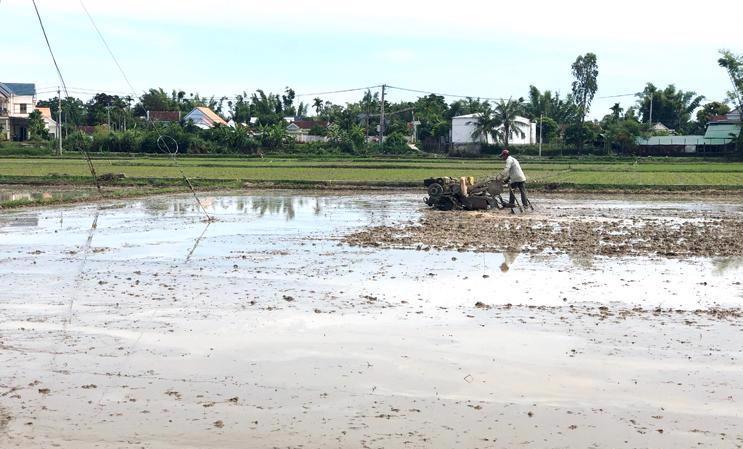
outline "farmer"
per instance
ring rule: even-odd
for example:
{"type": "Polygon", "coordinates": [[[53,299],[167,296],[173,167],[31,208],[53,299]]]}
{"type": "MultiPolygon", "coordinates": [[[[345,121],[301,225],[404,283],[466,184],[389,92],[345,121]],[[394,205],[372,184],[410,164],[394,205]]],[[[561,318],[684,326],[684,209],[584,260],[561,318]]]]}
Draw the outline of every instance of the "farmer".
{"type": "Polygon", "coordinates": [[[524,208],[529,204],[526,195],[525,182],[526,184],[526,178],[522,170],[518,161],[514,157],[510,156],[510,152],[506,149],[501,152],[501,157],[505,162],[505,167],[500,175],[502,179],[507,179],[511,188],[508,204],[504,205],[504,207],[514,207],[515,203],[515,198],[513,189],[518,189],[520,192],[522,204],[524,208]]]}

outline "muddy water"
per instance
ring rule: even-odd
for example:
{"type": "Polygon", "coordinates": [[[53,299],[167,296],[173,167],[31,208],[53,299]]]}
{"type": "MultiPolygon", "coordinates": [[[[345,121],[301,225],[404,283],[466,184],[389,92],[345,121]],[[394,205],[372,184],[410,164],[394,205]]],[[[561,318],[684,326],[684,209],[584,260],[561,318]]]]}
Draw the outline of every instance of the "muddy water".
{"type": "MultiPolygon", "coordinates": [[[[206,199],[208,209],[218,220],[206,226],[189,197],[168,197],[85,206],[25,210],[0,216],[0,447],[129,448],[296,447],[741,447],[743,372],[740,347],[743,264],[739,258],[602,257],[583,254],[510,254],[358,248],[343,244],[344,236],[369,226],[398,226],[419,220],[419,195],[319,195],[274,192],[248,196],[225,195],[206,199]]],[[[695,207],[687,201],[642,198],[632,203],[595,197],[541,198],[544,213],[559,215],[567,208],[584,207],[594,213],[633,210],[642,215],[681,216],[695,207]]],[[[699,203],[713,213],[740,214],[740,200],[719,198],[699,203]]]]}

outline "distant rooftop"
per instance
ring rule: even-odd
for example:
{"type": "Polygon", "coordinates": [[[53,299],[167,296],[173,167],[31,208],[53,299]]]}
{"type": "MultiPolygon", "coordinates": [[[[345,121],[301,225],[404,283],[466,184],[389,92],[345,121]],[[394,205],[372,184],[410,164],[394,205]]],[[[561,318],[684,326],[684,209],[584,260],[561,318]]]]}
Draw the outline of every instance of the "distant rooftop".
{"type": "Polygon", "coordinates": [[[11,93],[15,95],[24,95],[35,96],[36,92],[35,83],[0,83],[3,87],[11,93]]]}

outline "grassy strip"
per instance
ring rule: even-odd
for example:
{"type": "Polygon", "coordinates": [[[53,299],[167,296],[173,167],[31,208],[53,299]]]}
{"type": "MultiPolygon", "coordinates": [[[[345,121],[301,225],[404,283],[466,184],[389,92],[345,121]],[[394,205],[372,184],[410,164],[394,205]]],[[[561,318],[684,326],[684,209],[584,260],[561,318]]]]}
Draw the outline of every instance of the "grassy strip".
{"type": "MultiPolygon", "coordinates": [[[[491,176],[501,170],[501,165],[415,166],[376,166],[370,169],[362,164],[322,166],[280,166],[255,165],[213,166],[204,167],[192,164],[182,164],[181,168],[191,179],[220,180],[282,181],[345,182],[420,182],[427,177],[452,176],[491,176]]],[[[659,185],[731,186],[743,184],[743,166],[719,164],[706,164],[677,166],[674,171],[659,164],[645,167],[641,170],[617,164],[587,165],[577,169],[569,165],[548,166],[523,164],[530,182],[548,183],[601,184],[626,185],[633,184],[646,186],[659,185]]],[[[49,161],[33,163],[26,161],[19,163],[0,160],[0,176],[17,177],[88,177],[88,168],[83,161],[49,161]]],[[[181,171],[171,165],[162,164],[122,166],[114,165],[114,161],[97,161],[95,165],[98,173],[124,173],[129,179],[146,178],[156,179],[171,178],[181,179],[181,171]]]]}

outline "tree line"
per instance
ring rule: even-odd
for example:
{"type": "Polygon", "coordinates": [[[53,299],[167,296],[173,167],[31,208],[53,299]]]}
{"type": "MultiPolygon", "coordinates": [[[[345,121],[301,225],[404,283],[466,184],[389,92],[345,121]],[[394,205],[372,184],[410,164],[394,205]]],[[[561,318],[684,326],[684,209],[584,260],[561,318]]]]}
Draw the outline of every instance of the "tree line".
{"type": "MultiPolygon", "coordinates": [[[[740,108],[743,95],[743,56],[722,50],[718,63],[729,75],[732,88],[727,98],[702,104],[706,98],[693,91],[680,89],[672,84],[662,88],[648,82],[636,96],[636,103],[625,110],[617,103],[599,120],[587,120],[598,86],[599,67],[596,54],[579,55],[570,67],[574,80],[566,96],[531,85],[525,97],[492,102],[475,98],[468,98],[447,102],[444,96],[433,94],[422,96],[413,101],[385,102],[384,146],[377,145],[379,138],[381,100],[378,93],[366,90],[359,101],[336,104],[318,97],[309,102],[298,101],[295,90],[288,87],[281,93],[268,93],[260,89],[252,93],[243,92],[232,98],[203,97],[198,94],[174,90],[168,93],[161,88],[150,89],[138,98],[99,93],[86,102],[72,96],[61,99],[63,134],[71,147],[82,146],[95,151],[156,152],[157,135],[166,134],[176,139],[184,150],[194,153],[228,152],[255,153],[262,150],[321,151],[332,150],[356,154],[365,154],[380,147],[389,152],[407,152],[406,144],[413,132],[412,122],[418,123],[415,137],[425,150],[427,143],[446,143],[450,134],[452,118],[459,115],[479,114],[473,138],[490,136],[501,146],[508,147],[510,139],[525,132],[517,116],[537,122],[537,135],[544,143],[572,148],[630,153],[635,149],[637,137],[664,134],[651,126],[659,123],[679,134],[703,134],[710,117],[730,112],[731,106],[740,108]],[[145,120],[146,111],[178,111],[185,115],[197,106],[207,106],[224,118],[235,122],[236,126],[202,130],[189,123],[178,123],[153,126],[145,120]],[[285,117],[315,120],[318,124],[309,133],[328,137],[326,143],[297,145],[287,133],[285,117]],[[99,127],[92,139],[75,131],[81,126],[99,127]]],[[[45,137],[45,132],[39,114],[34,114],[30,123],[32,135],[45,137]]],[[[59,99],[53,98],[37,104],[51,109],[53,117],[57,117],[59,99]]]]}

